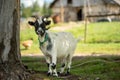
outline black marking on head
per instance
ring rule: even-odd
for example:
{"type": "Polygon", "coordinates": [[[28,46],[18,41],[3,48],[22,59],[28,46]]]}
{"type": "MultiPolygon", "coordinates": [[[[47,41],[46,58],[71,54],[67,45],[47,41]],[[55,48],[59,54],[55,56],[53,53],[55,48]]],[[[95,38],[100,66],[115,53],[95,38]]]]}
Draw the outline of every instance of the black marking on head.
{"type": "Polygon", "coordinates": [[[36,34],[40,34],[42,37],[46,31],[45,27],[47,26],[43,23],[40,24],[37,19],[35,22],[35,30],[36,34]]]}
{"type": "Polygon", "coordinates": [[[45,27],[50,24],[51,21],[47,20],[48,19],[44,17],[40,17],[38,18],[37,18],[35,22],[30,21],[28,22],[30,25],[35,27],[35,31],[37,35],[39,35],[43,36],[45,34],[46,30],[50,29],[45,27]]]}

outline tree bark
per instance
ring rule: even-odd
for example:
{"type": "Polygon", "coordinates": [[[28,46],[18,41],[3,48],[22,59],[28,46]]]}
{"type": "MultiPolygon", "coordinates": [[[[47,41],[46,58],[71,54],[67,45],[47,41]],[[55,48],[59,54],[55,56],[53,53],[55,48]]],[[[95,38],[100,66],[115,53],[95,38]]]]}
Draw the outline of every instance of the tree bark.
{"type": "Polygon", "coordinates": [[[20,19],[19,15],[20,5],[20,1],[18,0],[0,0],[0,80],[23,80],[27,79],[26,75],[27,73],[23,65],[22,66],[20,51],[20,38],[19,40],[20,36],[20,28],[19,24],[20,25],[19,21],[20,19]]]}

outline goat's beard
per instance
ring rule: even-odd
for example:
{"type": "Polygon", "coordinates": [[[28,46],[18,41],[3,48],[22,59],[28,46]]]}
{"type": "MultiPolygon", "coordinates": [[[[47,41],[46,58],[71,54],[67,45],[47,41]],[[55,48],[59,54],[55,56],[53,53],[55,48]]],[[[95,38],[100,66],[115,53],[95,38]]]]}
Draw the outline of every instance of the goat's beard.
{"type": "Polygon", "coordinates": [[[41,33],[39,34],[42,38],[43,37],[45,33],[41,33]]]}
{"type": "Polygon", "coordinates": [[[42,34],[44,35],[38,34],[38,37],[41,42],[43,42],[44,41],[46,33],[42,34]]]}
{"type": "Polygon", "coordinates": [[[39,37],[44,37],[45,36],[45,32],[43,33],[38,34],[39,37]]]}

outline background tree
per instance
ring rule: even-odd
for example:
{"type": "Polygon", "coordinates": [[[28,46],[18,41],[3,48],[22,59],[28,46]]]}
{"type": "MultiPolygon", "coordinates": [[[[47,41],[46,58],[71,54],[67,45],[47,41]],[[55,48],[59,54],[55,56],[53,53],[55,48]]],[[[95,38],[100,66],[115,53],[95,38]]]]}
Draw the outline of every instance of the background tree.
{"type": "Polygon", "coordinates": [[[40,11],[40,7],[37,0],[33,3],[32,8],[32,12],[39,12],[40,11]]]}
{"type": "Polygon", "coordinates": [[[25,6],[22,10],[22,17],[26,18],[31,16],[32,14],[32,12],[31,7],[26,7],[25,9],[25,6]]]}
{"type": "Polygon", "coordinates": [[[33,6],[25,7],[24,4],[21,4],[21,9],[22,15],[21,16],[25,18],[27,18],[31,16],[32,15],[37,15],[35,14],[40,15],[41,10],[40,12],[41,8],[39,5],[37,0],[31,5],[33,6]]]}
{"type": "Polygon", "coordinates": [[[44,15],[51,15],[52,13],[51,9],[49,8],[49,4],[45,1],[44,0],[44,4],[42,8],[42,12],[40,12],[44,15]]]}
{"type": "Polygon", "coordinates": [[[38,4],[38,0],[35,0],[37,1],[33,2],[32,6],[27,7],[26,8],[22,2],[21,7],[21,17],[27,18],[31,16],[32,15],[51,15],[52,13],[51,9],[49,9],[49,3],[45,1],[44,0],[44,4],[45,5],[41,6],[38,4]]]}
{"type": "Polygon", "coordinates": [[[26,75],[27,74],[25,70],[26,70],[23,66],[21,61],[20,48],[20,41],[19,37],[20,39],[19,31],[20,33],[19,21],[20,19],[19,14],[20,16],[19,11],[20,1],[18,0],[0,0],[0,20],[1,18],[0,23],[0,80],[25,80],[27,78],[26,75]]]}

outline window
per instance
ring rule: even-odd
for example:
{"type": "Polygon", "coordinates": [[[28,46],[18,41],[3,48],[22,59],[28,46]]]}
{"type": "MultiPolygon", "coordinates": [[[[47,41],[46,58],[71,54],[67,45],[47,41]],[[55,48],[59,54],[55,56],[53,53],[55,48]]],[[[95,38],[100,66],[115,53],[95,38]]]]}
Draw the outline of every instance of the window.
{"type": "Polygon", "coordinates": [[[67,0],[68,5],[69,4],[72,4],[72,0],[67,0]]]}

